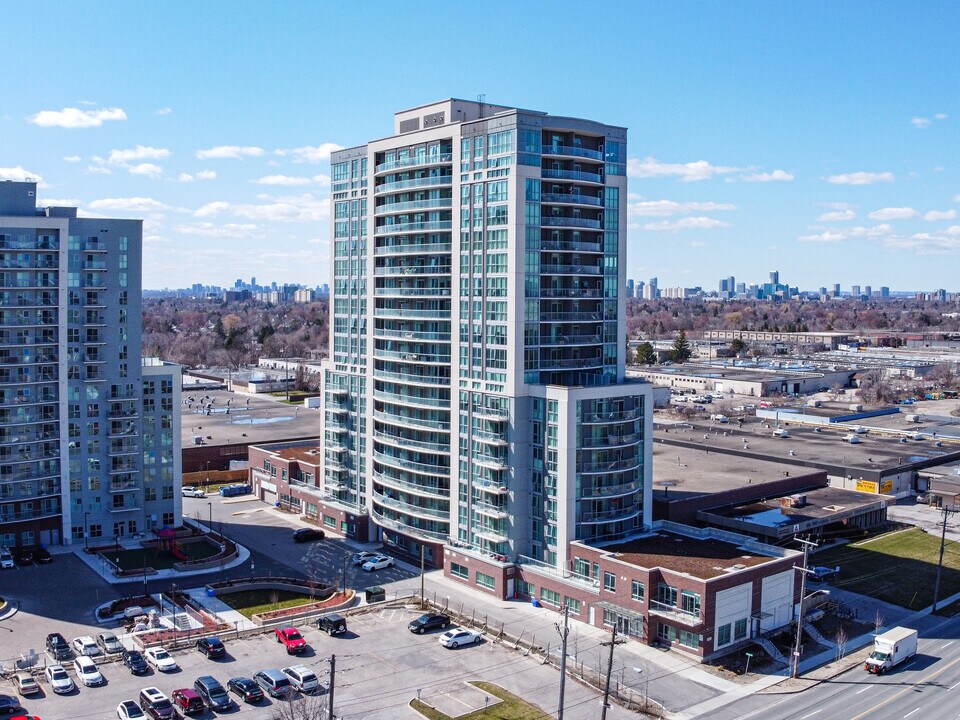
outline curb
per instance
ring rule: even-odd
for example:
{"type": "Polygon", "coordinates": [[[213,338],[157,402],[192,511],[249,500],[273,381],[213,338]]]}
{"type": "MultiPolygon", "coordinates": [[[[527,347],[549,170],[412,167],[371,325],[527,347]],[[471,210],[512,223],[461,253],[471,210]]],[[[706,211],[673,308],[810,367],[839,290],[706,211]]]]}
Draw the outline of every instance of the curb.
{"type": "Polygon", "coordinates": [[[0,621],[6,620],[17,614],[19,610],[19,602],[15,600],[8,600],[0,612],[0,621]]]}

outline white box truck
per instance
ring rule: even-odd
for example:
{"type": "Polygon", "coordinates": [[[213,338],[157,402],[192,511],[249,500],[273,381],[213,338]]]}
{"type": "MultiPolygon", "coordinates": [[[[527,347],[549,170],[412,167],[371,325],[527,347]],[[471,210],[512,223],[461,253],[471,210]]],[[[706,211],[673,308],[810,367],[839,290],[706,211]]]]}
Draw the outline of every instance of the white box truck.
{"type": "Polygon", "coordinates": [[[873,650],[865,663],[865,671],[881,675],[917,653],[918,630],[900,627],[896,627],[875,637],[873,650]]]}

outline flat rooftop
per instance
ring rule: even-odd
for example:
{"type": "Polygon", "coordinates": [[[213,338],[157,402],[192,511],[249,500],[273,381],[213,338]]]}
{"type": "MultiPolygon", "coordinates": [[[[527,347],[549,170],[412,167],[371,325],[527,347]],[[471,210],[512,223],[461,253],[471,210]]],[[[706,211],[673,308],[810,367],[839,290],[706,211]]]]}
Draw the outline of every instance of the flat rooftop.
{"type": "Polygon", "coordinates": [[[786,362],[777,364],[737,366],[718,363],[692,363],[688,362],[681,365],[642,367],[631,367],[632,372],[645,374],[649,373],[664,376],[708,378],[718,380],[726,379],[759,382],[772,382],[780,378],[794,378],[829,373],[856,370],[855,366],[839,367],[835,365],[820,365],[786,362]]]}
{"type": "Polygon", "coordinates": [[[615,555],[618,560],[646,569],[660,568],[704,579],[713,578],[780,559],[778,556],[760,554],[755,547],[750,549],[730,542],[714,538],[698,538],[667,531],[660,531],[655,534],[615,544],[604,546],[604,550],[615,555]]]}
{"type": "Polygon", "coordinates": [[[321,412],[317,409],[308,409],[301,405],[288,404],[280,398],[251,395],[220,390],[194,390],[185,387],[182,393],[181,422],[181,435],[184,449],[194,446],[194,436],[202,436],[204,446],[219,446],[235,444],[259,444],[301,437],[320,436],[321,412]],[[206,405],[210,405],[209,414],[206,405]]]}
{"type": "Polygon", "coordinates": [[[839,519],[853,513],[888,502],[892,502],[892,498],[827,486],[799,493],[807,499],[803,507],[781,506],[780,497],[758,502],[748,503],[725,508],[712,508],[704,512],[713,515],[740,520],[746,523],[771,528],[776,528],[818,520],[839,519]]]}

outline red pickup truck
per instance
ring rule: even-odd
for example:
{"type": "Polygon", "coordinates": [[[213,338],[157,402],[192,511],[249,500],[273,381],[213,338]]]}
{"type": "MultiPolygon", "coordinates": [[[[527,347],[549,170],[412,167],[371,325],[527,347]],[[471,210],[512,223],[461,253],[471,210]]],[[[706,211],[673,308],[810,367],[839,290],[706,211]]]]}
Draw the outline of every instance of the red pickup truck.
{"type": "Polygon", "coordinates": [[[305,640],[297,629],[293,627],[275,628],[276,639],[278,643],[282,643],[286,648],[288,654],[298,654],[307,650],[307,644],[305,640]]]}

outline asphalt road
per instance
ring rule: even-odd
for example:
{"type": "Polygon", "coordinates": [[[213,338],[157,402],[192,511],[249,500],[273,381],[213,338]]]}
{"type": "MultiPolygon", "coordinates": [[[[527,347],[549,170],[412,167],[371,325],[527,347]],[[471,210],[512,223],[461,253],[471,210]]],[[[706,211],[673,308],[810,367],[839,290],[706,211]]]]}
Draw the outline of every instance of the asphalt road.
{"type": "Polygon", "coordinates": [[[876,718],[913,718],[917,720],[951,720],[960,716],[960,629],[960,617],[943,625],[929,637],[921,635],[916,656],[884,676],[868,674],[861,665],[799,693],[772,693],[751,696],[711,714],[711,718],[722,720],[826,720],[836,718],[851,720],[864,720],[876,718]]]}

